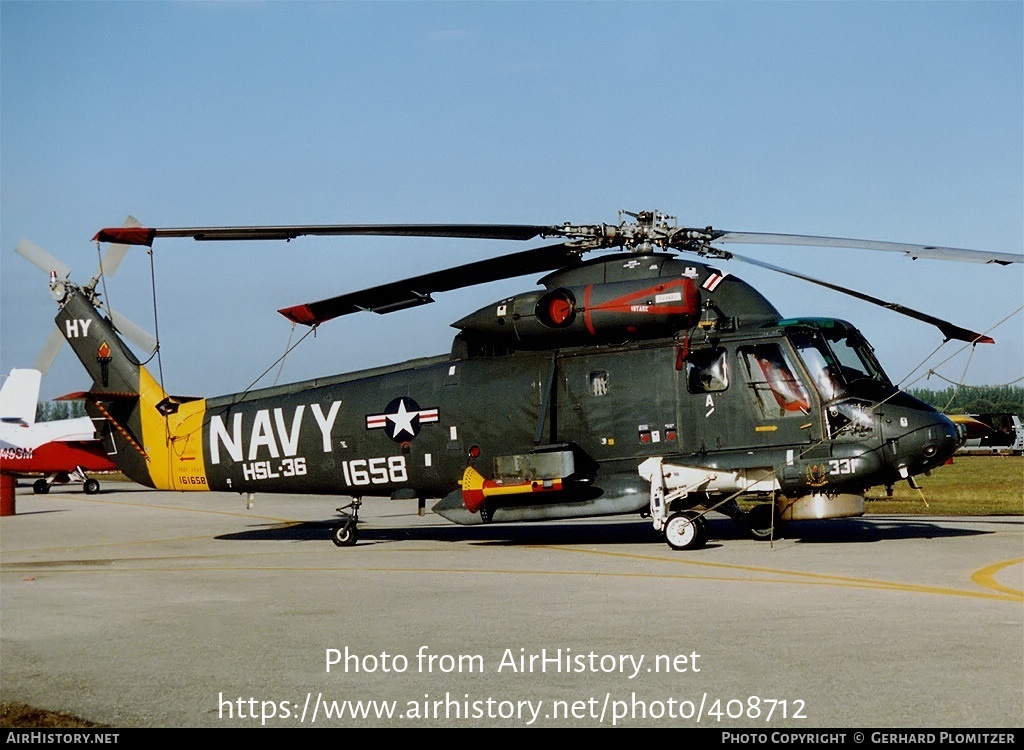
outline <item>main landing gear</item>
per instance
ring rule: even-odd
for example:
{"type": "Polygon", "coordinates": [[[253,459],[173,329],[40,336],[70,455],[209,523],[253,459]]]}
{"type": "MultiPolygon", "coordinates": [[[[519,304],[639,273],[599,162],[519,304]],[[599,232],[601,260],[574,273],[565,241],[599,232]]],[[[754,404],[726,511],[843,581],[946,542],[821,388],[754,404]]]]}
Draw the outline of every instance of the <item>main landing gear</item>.
{"type": "Polygon", "coordinates": [[[782,536],[784,525],[777,506],[774,502],[756,505],[747,512],[744,518],[744,523],[753,538],[760,541],[769,541],[773,539],[778,539],[782,536]]]}
{"type": "Polygon", "coordinates": [[[354,498],[350,504],[337,508],[342,517],[331,529],[331,539],[336,546],[345,547],[355,545],[358,539],[358,511],[361,504],[361,498],[354,498]],[[352,509],[352,515],[342,512],[350,508],[352,509]]]}
{"type": "Polygon", "coordinates": [[[694,510],[675,512],[666,521],[663,530],[666,541],[670,548],[678,550],[698,549],[706,544],[708,537],[706,524],[702,516],[694,510]]]}
{"type": "MultiPolygon", "coordinates": [[[[687,494],[685,490],[677,490],[667,494],[659,459],[656,471],[650,472],[648,478],[651,483],[651,493],[649,509],[653,527],[663,534],[669,547],[675,550],[684,550],[699,549],[707,543],[708,537],[706,522],[701,514],[694,510],[682,510],[671,513],[671,504],[673,500],[683,497],[687,494]]],[[[642,465],[641,476],[646,476],[642,465]]]]}
{"type": "Polygon", "coordinates": [[[32,486],[34,494],[47,494],[53,484],[63,484],[67,483],[73,479],[81,479],[83,490],[86,494],[91,495],[99,493],[100,489],[100,484],[97,479],[86,477],[83,474],[78,476],[60,475],[55,476],[50,479],[42,478],[35,481],[32,486]]]}

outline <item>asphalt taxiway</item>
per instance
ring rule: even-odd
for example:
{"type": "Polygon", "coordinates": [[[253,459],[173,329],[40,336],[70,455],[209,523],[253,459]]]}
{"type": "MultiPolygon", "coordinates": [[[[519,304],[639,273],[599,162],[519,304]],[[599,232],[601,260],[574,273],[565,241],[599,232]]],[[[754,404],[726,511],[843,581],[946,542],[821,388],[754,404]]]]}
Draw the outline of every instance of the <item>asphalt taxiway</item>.
{"type": "Polygon", "coordinates": [[[791,525],[784,539],[750,541],[727,518],[709,515],[710,543],[700,551],[672,552],[643,519],[617,518],[507,526],[459,527],[416,509],[415,501],[366,500],[357,546],[337,549],[327,537],[340,500],[302,496],[257,496],[251,510],[240,495],[168,493],[108,481],[99,495],[86,495],[76,487],[39,497],[19,487],[15,515],[0,518],[0,698],[71,713],[116,727],[483,726],[653,726],[774,729],[837,727],[1020,728],[1024,718],[1024,519],[1017,517],[947,518],[924,516],[879,516],[791,525]]]}

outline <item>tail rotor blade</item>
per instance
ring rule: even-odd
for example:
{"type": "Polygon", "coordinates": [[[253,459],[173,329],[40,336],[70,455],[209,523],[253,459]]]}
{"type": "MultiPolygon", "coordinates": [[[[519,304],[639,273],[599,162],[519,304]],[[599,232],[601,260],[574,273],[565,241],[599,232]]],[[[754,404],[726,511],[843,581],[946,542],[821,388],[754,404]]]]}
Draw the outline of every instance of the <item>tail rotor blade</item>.
{"type": "Polygon", "coordinates": [[[52,272],[56,272],[58,278],[64,280],[70,278],[71,268],[57,259],[45,250],[26,239],[21,239],[15,249],[17,253],[49,275],[52,272]]]}
{"type": "MultiPolygon", "coordinates": [[[[92,282],[93,286],[97,283],[101,274],[104,274],[109,277],[113,276],[126,256],[130,248],[130,244],[118,243],[109,245],[100,262],[100,267],[92,282]]],[[[122,226],[132,228],[141,226],[141,222],[129,214],[122,226]]]]}
{"type": "MultiPolygon", "coordinates": [[[[101,272],[111,276],[115,273],[131,246],[123,243],[116,243],[109,246],[101,261],[101,272]]],[[[141,226],[141,222],[129,215],[122,226],[129,227],[137,227],[141,226]]]]}
{"type": "Polygon", "coordinates": [[[110,317],[116,329],[133,343],[137,345],[148,354],[154,352],[157,347],[157,342],[155,338],[142,328],[124,316],[110,309],[110,317]]]}
{"type": "Polygon", "coordinates": [[[47,373],[65,342],[65,338],[59,329],[54,328],[43,348],[38,356],[33,368],[44,374],[47,373]]]}
{"type": "MultiPolygon", "coordinates": [[[[54,273],[59,280],[67,280],[71,273],[70,267],[27,239],[21,239],[15,249],[17,253],[49,275],[54,273]]],[[[111,310],[110,315],[116,327],[127,338],[147,353],[151,353],[157,349],[156,339],[146,331],[123,316],[111,310]]],[[[99,270],[86,289],[93,290],[98,283],[102,274],[113,275],[125,257],[131,245],[119,243],[110,246],[102,257],[99,270]]],[[[34,368],[45,374],[55,360],[65,342],[65,338],[58,329],[54,329],[37,358],[34,368]]],[[[140,221],[129,215],[126,219],[123,226],[130,228],[140,227],[140,221]]]]}

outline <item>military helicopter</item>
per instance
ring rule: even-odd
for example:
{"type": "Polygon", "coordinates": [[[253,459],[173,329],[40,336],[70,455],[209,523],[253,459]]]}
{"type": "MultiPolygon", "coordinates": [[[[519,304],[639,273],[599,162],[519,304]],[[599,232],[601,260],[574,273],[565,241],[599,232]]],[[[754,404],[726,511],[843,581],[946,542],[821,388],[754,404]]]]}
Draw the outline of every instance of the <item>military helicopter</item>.
{"type": "Polygon", "coordinates": [[[950,419],[893,386],[863,335],[850,323],[832,318],[784,318],[759,291],[716,265],[731,258],[786,273],[937,326],[945,338],[983,344],[993,339],[929,315],[723,250],[724,242],[866,248],[928,258],[1008,264],[1022,262],[1024,256],[921,245],[679,227],[674,217],[649,211],[620,213],[619,223],[543,225],[439,224],[252,226],[159,229],[134,226],[102,229],[94,241],[149,246],[158,238],[214,240],[288,240],[301,236],[365,235],[523,240],[557,237],[551,244],[281,310],[288,319],[309,327],[358,311],[389,313],[432,302],[432,294],[539,272],[541,288],[505,298],[461,318],[449,353],[388,366],[212,398],[170,397],[122,341],[96,290],[51,273],[50,290],[60,309],[55,321],[93,379],[86,409],[102,423],[120,469],[138,483],[165,490],[303,493],[351,497],[330,534],[336,546],[356,544],[360,503],[368,495],[436,501],[431,510],[459,524],[514,522],[620,514],[645,515],[672,549],[699,549],[709,538],[704,516],[712,510],[728,515],[759,539],[773,538],[787,521],[863,515],[866,489],[913,478],[947,461],[963,440],[950,419]],[[593,250],[612,253],[584,259],[593,250]]]}

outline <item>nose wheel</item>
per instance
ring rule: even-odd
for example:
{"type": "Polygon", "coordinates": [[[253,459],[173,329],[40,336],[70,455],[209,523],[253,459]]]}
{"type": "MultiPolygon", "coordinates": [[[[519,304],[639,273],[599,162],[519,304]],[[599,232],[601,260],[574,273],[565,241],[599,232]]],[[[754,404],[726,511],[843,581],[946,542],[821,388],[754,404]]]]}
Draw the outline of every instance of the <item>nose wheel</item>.
{"type": "Polygon", "coordinates": [[[334,526],[331,531],[331,538],[334,544],[339,547],[354,546],[358,538],[358,532],[355,520],[351,518],[346,518],[334,526]]]}
{"type": "Polygon", "coordinates": [[[331,540],[338,547],[354,546],[358,539],[358,510],[361,504],[361,499],[353,499],[351,504],[336,509],[343,517],[331,528],[331,540]],[[351,515],[343,512],[349,508],[353,509],[351,515]]]}

